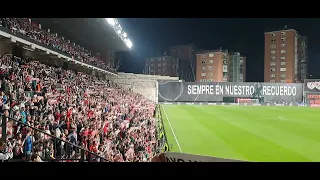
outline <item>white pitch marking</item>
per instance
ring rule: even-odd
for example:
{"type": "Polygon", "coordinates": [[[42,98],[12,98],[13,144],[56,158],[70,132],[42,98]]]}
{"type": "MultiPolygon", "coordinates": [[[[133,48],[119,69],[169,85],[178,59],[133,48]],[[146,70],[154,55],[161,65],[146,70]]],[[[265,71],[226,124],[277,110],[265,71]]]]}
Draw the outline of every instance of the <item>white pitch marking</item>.
{"type": "Polygon", "coordinates": [[[182,150],[176,136],[171,124],[169,119],[167,115],[164,107],[162,107],[164,111],[164,113],[165,115],[171,130],[176,142],[181,153],[182,153],[182,150]]]}

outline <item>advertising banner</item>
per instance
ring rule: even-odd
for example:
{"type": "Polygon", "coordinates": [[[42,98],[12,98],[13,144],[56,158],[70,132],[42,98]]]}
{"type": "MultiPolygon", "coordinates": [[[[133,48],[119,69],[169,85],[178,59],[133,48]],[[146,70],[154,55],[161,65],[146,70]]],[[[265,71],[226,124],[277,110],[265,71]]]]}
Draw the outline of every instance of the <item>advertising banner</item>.
{"type": "Polygon", "coordinates": [[[319,92],[320,94],[320,79],[306,79],[304,83],[304,91],[307,92],[319,92]]]}
{"type": "Polygon", "coordinates": [[[305,101],[307,105],[307,106],[312,107],[320,107],[320,92],[318,93],[313,93],[307,92],[305,97],[305,101]]]}
{"type": "Polygon", "coordinates": [[[259,99],[261,103],[262,102],[302,102],[303,94],[303,84],[297,83],[258,83],[254,82],[238,83],[227,82],[215,83],[216,82],[208,83],[182,82],[158,82],[158,96],[159,102],[222,102],[224,97],[249,98],[259,99]]]}
{"type": "Polygon", "coordinates": [[[198,155],[182,153],[172,152],[166,152],[164,153],[165,157],[165,161],[168,162],[245,162],[240,160],[227,159],[214,157],[198,155]]]}

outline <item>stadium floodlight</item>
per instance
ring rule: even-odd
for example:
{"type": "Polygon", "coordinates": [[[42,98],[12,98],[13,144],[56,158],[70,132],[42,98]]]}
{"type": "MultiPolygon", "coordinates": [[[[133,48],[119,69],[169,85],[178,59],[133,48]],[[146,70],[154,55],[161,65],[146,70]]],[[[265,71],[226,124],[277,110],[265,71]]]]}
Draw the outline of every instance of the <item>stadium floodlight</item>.
{"type": "Polygon", "coordinates": [[[116,24],[115,19],[113,18],[106,18],[106,19],[108,23],[109,24],[113,26],[116,24]]]}
{"type": "Polygon", "coordinates": [[[127,46],[130,50],[132,46],[132,43],[128,38],[128,41],[126,43],[127,46]]]}
{"type": "Polygon", "coordinates": [[[116,18],[105,18],[105,19],[107,22],[118,35],[119,38],[120,36],[120,38],[130,50],[133,45],[132,43],[128,38],[128,34],[123,31],[121,26],[119,22],[118,22],[116,18]]]}

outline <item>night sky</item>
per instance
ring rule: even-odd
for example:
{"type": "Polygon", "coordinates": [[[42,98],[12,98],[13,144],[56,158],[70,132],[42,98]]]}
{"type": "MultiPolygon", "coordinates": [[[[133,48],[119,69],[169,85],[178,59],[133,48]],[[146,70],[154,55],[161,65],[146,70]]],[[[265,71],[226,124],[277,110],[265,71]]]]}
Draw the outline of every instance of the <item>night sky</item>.
{"type": "Polygon", "coordinates": [[[308,37],[308,46],[309,74],[312,74],[312,78],[320,78],[320,71],[317,69],[320,68],[320,52],[318,52],[320,43],[320,19],[314,18],[289,19],[261,18],[170,18],[125,18],[118,19],[123,28],[127,33],[132,41],[134,46],[132,50],[124,55],[122,65],[118,71],[127,72],[142,73],[144,66],[144,61],[146,57],[163,55],[164,49],[171,45],[177,45],[189,43],[194,43],[197,47],[205,50],[222,48],[234,52],[238,52],[247,57],[247,81],[263,81],[264,41],[264,32],[282,29],[286,25],[291,29],[297,30],[299,34],[308,37]]]}

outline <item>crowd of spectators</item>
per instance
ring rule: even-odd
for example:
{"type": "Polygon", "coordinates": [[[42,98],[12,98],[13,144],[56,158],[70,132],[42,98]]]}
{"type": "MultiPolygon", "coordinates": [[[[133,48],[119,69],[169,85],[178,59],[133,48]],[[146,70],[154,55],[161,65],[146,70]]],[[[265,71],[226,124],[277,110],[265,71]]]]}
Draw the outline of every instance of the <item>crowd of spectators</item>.
{"type": "Polygon", "coordinates": [[[99,58],[91,55],[90,51],[83,48],[76,44],[64,39],[63,37],[59,37],[56,33],[51,33],[50,31],[40,28],[39,24],[33,22],[28,18],[1,18],[0,21],[1,26],[5,27],[11,30],[13,34],[19,33],[32,39],[37,42],[53,48],[69,55],[73,58],[87,64],[98,67],[105,70],[115,72],[115,70],[109,65],[104,62],[99,58]]]}
{"type": "MultiPolygon", "coordinates": [[[[58,137],[71,143],[93,152],[113,162],[130,162],[149,161],[156,153],[158,145],[156,122],[154,117],[155,104],[147,100],[140,95],[123,88],[108,80],[104,80],[95,76],[56,67],[48,66],[30,58],[23,59],[6,54],[0,58],[0,108],[5,115],[20,120],[17,122],[7,119],[6,130],[8,151],[13,152],[13,159],[20,159],[25,157],[29,160],[39,162],[55,158],[80,158],[79,150],[72,147],[66,148],[66,143],[54,141],[54,138],[25,125],[40,129],[53,136],[58,137]]],[[[14,24],[9,26],[22,28],[16,24],[29,23],[24,21],[17,23],[9,19],[5,20],[14,24]]],[[[27,35],[31,37],[38,32],[27,33],[31,30],[25,29],[27,35]]],[[[37,38],[41,41],[40,35],[32,38],[37,38]]],[[[45,42],[50,44],[50,40],[45,42]]]]}

